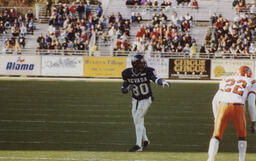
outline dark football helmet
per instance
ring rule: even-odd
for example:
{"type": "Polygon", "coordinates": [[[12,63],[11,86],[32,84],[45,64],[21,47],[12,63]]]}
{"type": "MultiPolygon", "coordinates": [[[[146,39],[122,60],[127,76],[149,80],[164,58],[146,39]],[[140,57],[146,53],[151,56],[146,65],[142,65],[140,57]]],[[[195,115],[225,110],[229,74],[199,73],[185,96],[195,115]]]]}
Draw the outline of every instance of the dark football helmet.
{"type": "Polygon", "coordinates": [[[147,66],[146,61],[147,60],[145,60],[143,55],[138,54],[134,56],[133,56],[131,61],[133,68],[135,71],[136,72],[140,72],[144,71],[145,67],[147,66]]]}

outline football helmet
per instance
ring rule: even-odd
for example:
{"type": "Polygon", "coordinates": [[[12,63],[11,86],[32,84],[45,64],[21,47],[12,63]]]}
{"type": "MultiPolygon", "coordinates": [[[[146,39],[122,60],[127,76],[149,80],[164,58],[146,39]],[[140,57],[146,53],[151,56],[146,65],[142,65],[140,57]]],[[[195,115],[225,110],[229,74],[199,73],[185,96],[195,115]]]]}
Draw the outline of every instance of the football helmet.
{"type": "Polygon", "coordinates": [[[144,71],[145,67],[147,66],[146,61],[147,60],[145,60],[143,55],[138,54],[134,56],[133,56],[131,61],[133,68],[135,71],[136,72],[140,72],[144,71]]]}
{"type": "Polygon", "coordinates": [[[238,75],[243,76],[245,76],[251,78],[252,76],[252,72],[250,68],[248,66],[244,65],[245,66],[240,66],[238,70],[238,75]]]}

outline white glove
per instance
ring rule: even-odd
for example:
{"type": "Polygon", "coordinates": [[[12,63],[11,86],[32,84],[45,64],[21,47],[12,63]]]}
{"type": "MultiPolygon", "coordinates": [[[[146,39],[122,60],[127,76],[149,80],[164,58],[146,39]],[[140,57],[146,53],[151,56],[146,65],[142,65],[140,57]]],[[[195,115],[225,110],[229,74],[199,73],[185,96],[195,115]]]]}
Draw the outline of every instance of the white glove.
{"type": "Polygon", "coordinates": [[[163,88],[168,87],[169,89],[170,84],[168,82],[164,81],[163,82],[162,84],[163,88]]]}

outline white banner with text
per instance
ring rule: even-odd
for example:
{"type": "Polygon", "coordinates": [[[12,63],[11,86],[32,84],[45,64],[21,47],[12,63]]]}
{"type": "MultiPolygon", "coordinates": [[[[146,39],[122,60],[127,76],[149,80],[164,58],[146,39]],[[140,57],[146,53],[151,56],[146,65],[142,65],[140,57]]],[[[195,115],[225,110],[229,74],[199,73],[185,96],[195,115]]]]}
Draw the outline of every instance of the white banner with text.
{"type": "Polygon", "coordinates": [[[228,76],[233,75],[235,74],[240,66],[245,65],[249,66],[253,72],[253,76],[255,77],[254,61],[248,60],[228,60],[230,59],[222,60],[224,59],[220,60],[216,59],[211,61],[211,79],[222,79],[228,76]]]}
{"type": "MultiPolygon", "coordinates": [[[[168,78],[169,76],[169,60],[168,58],[164,58],[150,57],[145,57],[147,64],[148,67],[151,67],[155,69],[156,73],[159,78],[168,78]]],[[[132,67],[131,62],[131,57],[127,57],[127,67],[132,67]]]]}
{"type": "Polygon", "coordinates": [[[83,76],[84,70],[83,72],[84,67],[83,56],[42,56],[42,75],[45,76],[83,76]]]}
{"type": "Polygon", "coordinates": [[[31,56],[13,55],[1,55],[0,58],[0,74],[3,75],[40,75],[41,63],[41,56],[31,56]]]}

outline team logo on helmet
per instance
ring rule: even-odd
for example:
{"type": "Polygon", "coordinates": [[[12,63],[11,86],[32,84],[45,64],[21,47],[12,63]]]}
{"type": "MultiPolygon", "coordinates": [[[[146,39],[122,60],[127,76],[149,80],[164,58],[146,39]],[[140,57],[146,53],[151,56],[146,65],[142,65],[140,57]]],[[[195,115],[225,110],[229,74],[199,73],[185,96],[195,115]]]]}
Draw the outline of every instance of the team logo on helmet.
{"type": "Polygon", "coordinates": [[[238,73],[239,75],[249,77],[249,78],[252,77],[252,72],[250,68],[248,66],[244,65],[245,66],[240,66],[238,70],[238,73]]]}

